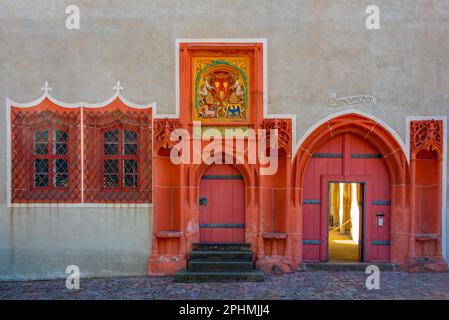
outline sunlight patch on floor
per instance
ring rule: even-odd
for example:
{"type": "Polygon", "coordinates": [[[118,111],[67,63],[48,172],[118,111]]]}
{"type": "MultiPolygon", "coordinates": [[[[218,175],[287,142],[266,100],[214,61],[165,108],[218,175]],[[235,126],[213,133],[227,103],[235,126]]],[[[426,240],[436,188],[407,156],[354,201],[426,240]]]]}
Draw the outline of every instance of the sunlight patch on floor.
{"type": "Polygon", "coordinates": [[[338,228],[337,230],[333,230],[329,232],[329,261],[357,262],[359,258],[359,253],[358,244],[347,234],[339,234],[338,228]]]}

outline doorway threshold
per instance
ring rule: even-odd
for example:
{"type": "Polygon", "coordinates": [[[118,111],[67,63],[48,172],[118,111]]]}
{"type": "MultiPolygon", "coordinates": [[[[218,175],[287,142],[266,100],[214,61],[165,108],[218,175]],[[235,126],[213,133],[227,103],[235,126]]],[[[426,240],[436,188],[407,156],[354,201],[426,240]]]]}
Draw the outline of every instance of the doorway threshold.
{"type": "Polygon", "coordinates": [[[300,270],[303,271],[361,271],[365,272],[366,268],[371,265],[375,265],[379,267],[380,271],[399,271],[399,266],[395,264],[391,263],[362,262],[318,262],[314,263],[302,263],[300,270]]]}

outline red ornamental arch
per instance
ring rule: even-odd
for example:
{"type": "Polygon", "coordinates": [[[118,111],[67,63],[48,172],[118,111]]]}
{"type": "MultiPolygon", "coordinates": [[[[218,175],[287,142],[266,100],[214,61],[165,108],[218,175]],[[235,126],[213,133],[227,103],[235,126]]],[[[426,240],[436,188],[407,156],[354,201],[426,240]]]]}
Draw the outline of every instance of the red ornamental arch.
{"type": "MultiPolygon", "coordinates": [[[[300,147],[294,159],[295,172],[293,184],[297,186],[293,201],[299,208],[298,224],[302,243],[303,228],[302,224],[304,184],[304,175],[308,164],[312,156],[321,146],[334,137],[347,133],[351,133],[360,137],[376,147],[383,159],[390,178],[391,188],[391,222],[390,237],[391,241],[390,256],[390,261],[404,266],[407,261],[413,242],[410,238],[411,206],[410,169],[406,156],[400,144],[389,131],[377,122],[367,117],[355,113],[339,116],[327,121],[314,130],[306,139],[300,147]]],[[[303,246],[299,246],[300,250],[303,251],[303,246]]]]}

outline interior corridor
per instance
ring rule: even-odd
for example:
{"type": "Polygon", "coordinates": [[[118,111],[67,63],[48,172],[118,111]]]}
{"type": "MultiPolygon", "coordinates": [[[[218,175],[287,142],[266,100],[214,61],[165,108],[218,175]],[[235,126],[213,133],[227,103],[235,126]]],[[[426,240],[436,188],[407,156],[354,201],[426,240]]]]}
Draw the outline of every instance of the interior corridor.
{"type": "Polygon", "coordinates": [[[329,186],[329,218],[328,222],[329,238],[329,253],[328,260],[331,262],[354,262],[361,261],[361,251],[359,245],[362,233],[361,228],[361,213],[363,209],[362,191],[363,187],[361,183],[331,183],[329,186]]]}

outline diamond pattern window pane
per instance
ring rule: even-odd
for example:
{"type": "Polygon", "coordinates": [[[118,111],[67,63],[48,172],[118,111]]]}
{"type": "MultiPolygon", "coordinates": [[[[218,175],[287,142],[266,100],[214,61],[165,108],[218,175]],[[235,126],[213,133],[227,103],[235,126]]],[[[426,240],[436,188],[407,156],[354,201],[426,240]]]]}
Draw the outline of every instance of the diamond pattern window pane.
{"type": "Polygon", "coordinates": [[[124,141],[127,142],[136,142],[137,140],[138,135],[137,132],[134,131],[124,130],[124,141]]]}
{"type": "Polygon", "coordinates": [[[124,174],[123,179],[123,186],[126,188],[130,188],[137,187],[137,175],[138,165],[137,160],[127,159],[125,159],[123,163],[123,170],[124,174]]]}
{"type": "Polygon", "coordinates": [[[46,142],[35,142],[34,145],[34,154],[36,155],[40,155],[47,154],[48,152],[48,143],[46,142]]]}
{"type": "Polygon", "coordinates": [[[124,160],[123,167],[125,175],[126,174],[137,174],[137,161],[135,160],[124,160]]]}
{"type": "Polygon", "coordinates": [[[114,160],[108,159],[109,160],[104,160],[104,173],[107,174],[118,174],[118,160],[114,160]]]}
{"type": "Polygon", "coordinates": [[[64,142],[55,142],[53,145],[53,154],[56,155],[65,155],[67,154],[68,144],[64,142]]]}
{"type": "Polygon", "coordinates": [[[117,174],[108,174],[110,175],[105,175],[104,180],[104,187],[107,188],[116,188],[118,187],[118,183],[119,179],[117,174]]]}
{"type": "Polygon", "coordinates": [[[37,187],[48,187],[49,179],[48,174],[35,174],[34,177],[34,186],[37,187]]]}
{"type": "Polygon", "coordinates": [[[118,140],[119,135],[118,134],[118,130],[114,130],[112,131],[108,131],[104,132],[104,141],[107,142],[117,142],[118,140]]]}
{"type": "Polygon", "coordinates": [[[48,141],[48,130],[44,130],[42,131],[35,131],[34,134],[34,140],[37,141],[48,141]]]}
{"type": "Polygon", "coordinates": [[[107,155],[118,155],[118,144],[116,143],[105,143],[104,146],[104,154],[107,155]]]}
{"type": "Polygon", "coordinates": [[[123,183],[125,188],[132,188],[137,187],[137,175],[124,175],[124,179],[123,183]]]}
{"type": "Polygon", "coordinates": [[[66,142],[68,137],[68,135],[66,131],[64,130],[55,130],[54,133],[54,140],[57,141],[62,142],[66,142]]]}
{"type": "Polygon", "coordinates": [[[66,174],[55,174],[54,177],[54,181],[53,183],[54,187],[68,187],[68,175],[66,174]]]}
{"type": "Polygon", "coordinates": [[[124,155],[136,155],[137,153],[137,144],[135,143],[125,143],[124,146],[124,155]]]}
{"type": "Polygon", "coordinates": [[[49,160],[47,159],[35,159],[34,162],[34,169],[35,173],[48,173],[49,171],[48,166],[49,160]]]}
{"type": "MultiPolygon", "coordinates": [[[[83,163],[87,157],[80,157],[83,145],[81,139],[83,135],[82,130],[88,128],[81,125],[83,120],[80,108],[59,108],[44,103],[28,108],[18,108],[11,106],[11,166],[10,170],[11,178],[11,203],[82,203],[82,192],[83,182],[82,175],[83,163]]],[[[100,146],[100,153],[96,160],[102,162],[101,155],[101,144],[103,132],[100,126],[96,134],[100,141],[94,145],[100,146]]],[[[100,172],[96,176],[101,177],[102,164],[96,166],[100,172]]],[[[101,189],[102,181],[98,182],[97,177],[97,189],[101,189]]]]}
{"type": "Polygon", "coordinates": [[[68,165],[67,160],[63,159],[55,159],[53,165],[54,171],[52,172],[57,173],[67,173],[68,171],[68,165]]]}

